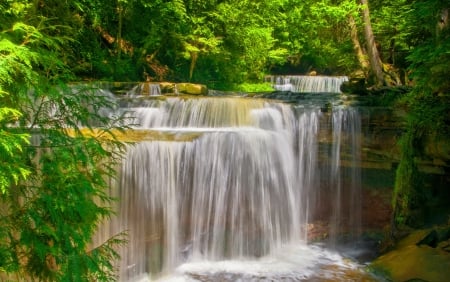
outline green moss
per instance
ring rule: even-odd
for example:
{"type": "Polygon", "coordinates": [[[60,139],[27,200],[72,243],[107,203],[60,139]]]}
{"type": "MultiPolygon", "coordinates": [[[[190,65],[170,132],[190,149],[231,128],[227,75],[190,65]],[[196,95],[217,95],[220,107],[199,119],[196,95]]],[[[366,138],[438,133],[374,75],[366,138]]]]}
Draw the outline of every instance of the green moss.
{"type": "Polygon", "coordinates": [[[450,106],[448,102],[448,95],[432,93],[423,89],[418,88],[402,99],[402,105],[408,110],[406,130],[400,141],[401,158],[396,173],[396,178],[393,199],[394,217],[394,221],[398,226],[407,225],[411,227],[419,227],[426,223],[424,219],[424,214],[427,204],[433,200],[430,191],[426,188],[424,179],[419,172],[417,160],[427,158],[430,152],[428,143],[438,140],[449,140],[450,136],[450,117],[448,114],[450,111],[450,106]],[[430,136],[434,137],[430,141],[430,136]]]}
{"type": "Polygon", "coordinates": [[[419,281],[447,281],[450,276],[450,254],[444,250],[439,245],[436,249],[426,245],[418,245],[416,244],[428,234],[431,230],[419,230],[406,237],[399,242],[394,249],[376,259],[369,267],[370,271],[376,275],[383,277],[389,281],[411,281],[416,278],[419,281]]]}
{"type": "Polygon", "coordinates": [[[397,226],[409,225],[412,223],[411,210],[417,197],[417,188],[420,181],[417,166],[415,162],[415,159],[417,147],[415,146],[416,140],[415,132],[413,128],[409,128],[408,130],[402,138],[400,142],[402,153],[400,162],[396,172],[396,176],[393,195],[392,203],[394,214],[394,220],[397,226]]]}

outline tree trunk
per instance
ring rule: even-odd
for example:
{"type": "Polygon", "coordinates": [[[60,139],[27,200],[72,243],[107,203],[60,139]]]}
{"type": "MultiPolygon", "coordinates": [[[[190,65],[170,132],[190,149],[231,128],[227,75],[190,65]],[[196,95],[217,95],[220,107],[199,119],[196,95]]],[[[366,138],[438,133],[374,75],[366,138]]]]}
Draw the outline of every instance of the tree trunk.
{"type": "Polygon", "coordinates": [[[357,57],[358,61],[365,76],[367,77],[369,70],[370,66],[366,55],[362,48],[358,37],[358,33],[356,24],[354,19],[352,15],[349,15],[349,19],[348,17],[349,22],[351,39],[353,44],[353,47],[357,57]]]}
{"type": "Polygon", "coordinates": [[[189,75],[189,81],[191,81],[195,67],[198,57],[198,52],[192,52],[190,53],[191,57],[191,61],[189,75]]]}
{"type": "Polygon", "coordinates": [[[122,40],[122,34],[123,16],[123,9],[122,5],[119,0],[118,7],[118,13],[119,18],[118,25],[117,44],[117,55],[119,61],[121,58],[121,48],[120,44],[122,40]]]}
{"type": "Polygon", "coordinates": [[[375,78],[375,86],[381,86],[385,85],[385,81],[383,73],[382,64],[378,50],[376,46],[371,24],[369,11],[368,0],[361,0],[361,4],[363,5],[363,12],[364,30],[364,34],[366,41],[367,52],[368,52],[371,70],[375,78]]]}

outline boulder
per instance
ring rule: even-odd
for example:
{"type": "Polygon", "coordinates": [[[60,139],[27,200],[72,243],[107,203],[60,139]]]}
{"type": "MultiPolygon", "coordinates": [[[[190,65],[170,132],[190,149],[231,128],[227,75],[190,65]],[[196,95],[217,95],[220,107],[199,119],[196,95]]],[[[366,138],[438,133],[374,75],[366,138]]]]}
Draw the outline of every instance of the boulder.
{"type": "Polygon", "coordinates": [[[374,272],[386,275],[389,281],[449,281],[450,273],[450,253],[444,249],[449,244],[443,244],[441,248],[438,244],[438,242],[448,236],[448,227],[442,228],[437,228],[429,230],[419,230],[412,233],[397,243],[395,248],[379,257],[371,263],[370,267],[374,272]]]}
{"type": "Polygon", "coordinates": [[[206,86],[205,85],[189,83],[178,83],[174,86],[176,86],[176,90],[180,93],[194,95],[206,95],[208,94],[208,90],[206,86]]]}

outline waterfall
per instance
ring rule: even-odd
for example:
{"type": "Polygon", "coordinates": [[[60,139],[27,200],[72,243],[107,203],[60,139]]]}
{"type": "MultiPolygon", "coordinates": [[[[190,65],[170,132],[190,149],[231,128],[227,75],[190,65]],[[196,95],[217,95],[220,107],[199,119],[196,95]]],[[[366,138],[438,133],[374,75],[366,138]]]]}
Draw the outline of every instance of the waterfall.
{"type": "Polygon", "coordinates": [[[139,105],[133,105],[129,109],[129,115],[136,118],[134,123],[138,124],[138,128],[144,129],[164,127],[177,128],[217,128],[252,126],[252,111],[256,110],[263,107],[264,102],[256,100],[233,98],[214,99],[212,98],[187,99],[173,98],[167,98],[164,100],[153,100],[141,101],[139,105]]]}
{"type": "MultiPolygon", "coordinates": [[[[318,153],[318,143],[317,136],[319,128],[319,119],[321,114],[319,110],[315,109],[314,111],[309,111],[301,113],[298,118],[296,131],[298,135],[296,144],[297,156],[297,174],[299,187],[301,187],[300,194],[301,192],[301,204],[304,208],[303,213],[299,215],[302,219],[302,222],[309,222],[311,216],[310,209],[316,199],[315,195],[317,194],[315,189],[318,185],[318,165],[317,161],[318,153]]],[[[303,232],[303,237],[307,238],[307,229],[304,228],[303,232]]]]}
{"type": "MultiPolygon", "coordinates": [[[[320,216],[317,210],[322,200],[320,189],[325,179],[330,178],[329,193],[340,193],[335,201],[343,200],[341,169],[342,155],[351,155],[355,163],[359,157],[358,146],[343,154],[342,144],[357,136],[358,127],[351,124],[359,119],[357,112],[342,107],[330,113],[322,113],[319,105],[295,106],[267,100],[239,98],[205,98],[185,99],[173,97],[160,100],[145,100],[138,103],[132,102],[124,106],[134,119],[134,130],[151,130],[181,135],[196,133],[192,138],[176,138],[172,140],[143,141],[129,146],[121,167],[116,189],[120,199],[117,209],[117,216],[94,241],[101,242],[108,236],[128,229],[128,244],[119,251],[122,258],[119,265],[121,281],[130,281],[145,274],[170,273],[185,262],[200,261],[219,261],[233,259],[245,260],[269,256],[294,243],[305,245],[307,241],[308,224],[320,216]],[[321,149],[323,131],[332,136],[334,142],[328,150],[321,149]]],[[[330,212],[327,216],[332,228],[335,217],[344,214],[338,202],[330,205],[330,212]]],[[[359,183],[345,178],[356,189],[359,183]]],[[[355,193],[354,200],[359,200],[355,193]]]]}
{"type": "MultiPolygon", "coordinates": [[[[330,176],[329,174],[330,187],[334,187],[333,192],[335,198],[332,203],[332,220],[330,226],[330,232],[337,235],[345,230],[350,230],[349,235],[353,236],[359,234],[361,227],[361,221],[360,212],[354,212],[360,210],[361,200],[360,181],[361,177],[360,172],[360,157],[361,146],[359,136],[361,130],[361,126],[358,112],[354,109],[345,109],[338,107],[332,111],[332,140],[330,164],[330,176]],[[345,169],[341,168],[344,162],[345,169]],[[344,144],[350,144],[350,146],[344,146],[344,144]]],[[[331,237],[334,241],[337,237],[331,237]]]]}
{"type": "Polygon", "coordinates": [[[161,88],[159,83],[153,83],[146,82],[139,84],[132,88],[127,94],[127,95],[131,97],[142,96],[160,96],[161,94],[161,88]]]}
{"type": "Polygon", "coordinates": [[[265,81],[271,83],[275,90],[280,91],[288,91],[298,93],[339,93],[341,92],[340,88],[343,82],[348,81],[348,77],[344,76],[316,76],[294,75],[289,75],[285,76],[266,76],[265,81]]]}

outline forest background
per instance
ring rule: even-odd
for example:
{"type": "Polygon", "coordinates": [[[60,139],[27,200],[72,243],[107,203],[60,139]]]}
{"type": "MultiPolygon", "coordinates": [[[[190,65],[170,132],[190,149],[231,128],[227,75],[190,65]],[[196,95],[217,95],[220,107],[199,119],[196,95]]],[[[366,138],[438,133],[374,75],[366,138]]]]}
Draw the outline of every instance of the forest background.
{"type": "Polygon", "coordinates": [[[326,75],[347,75],[361,78],[365,86],[380,89],[387,87],[408,86],[408,92],[399,92],[398,103],[407,110],[408,114],[402,145],[402,159],[398,168],[393,200],[393,228],[414,223],[411,211],[422,199],[414,159],[422,154],[424,136],[432,135],[437,139],[449,140],[450,40],[449,16],[450,0],[370,0],[355,1],[347,0],[207,0],[72,0],[0,0],[0,275],[27,277],[48,281],[110,281],[114,275],[110,261],[117,255],[111,245],[123,242],[121,234],[95,249],[88,249],[90,239],[98,223],[111,212],[107,205],[113,200],[104,193],[110,184],[103,180],[115,174],[115,163],[119,161],[122,144],[114,139],[113,129],[122,128],[120,120],[112,121],[98,114],[102,108],[111,106],[109,101],[88,87],[75,90],[68,84],[77,81],[188,81],[206,84],[209,88],[230,90],[238,89],[247,83],[261,83],[266,74],[306,74],[312,71],[326,75]],[[100,129],[87,138],[79,128],[94,125],[100,129]],[[110,163],[101,162],[105,158],[112,158],[110,163]]]}

